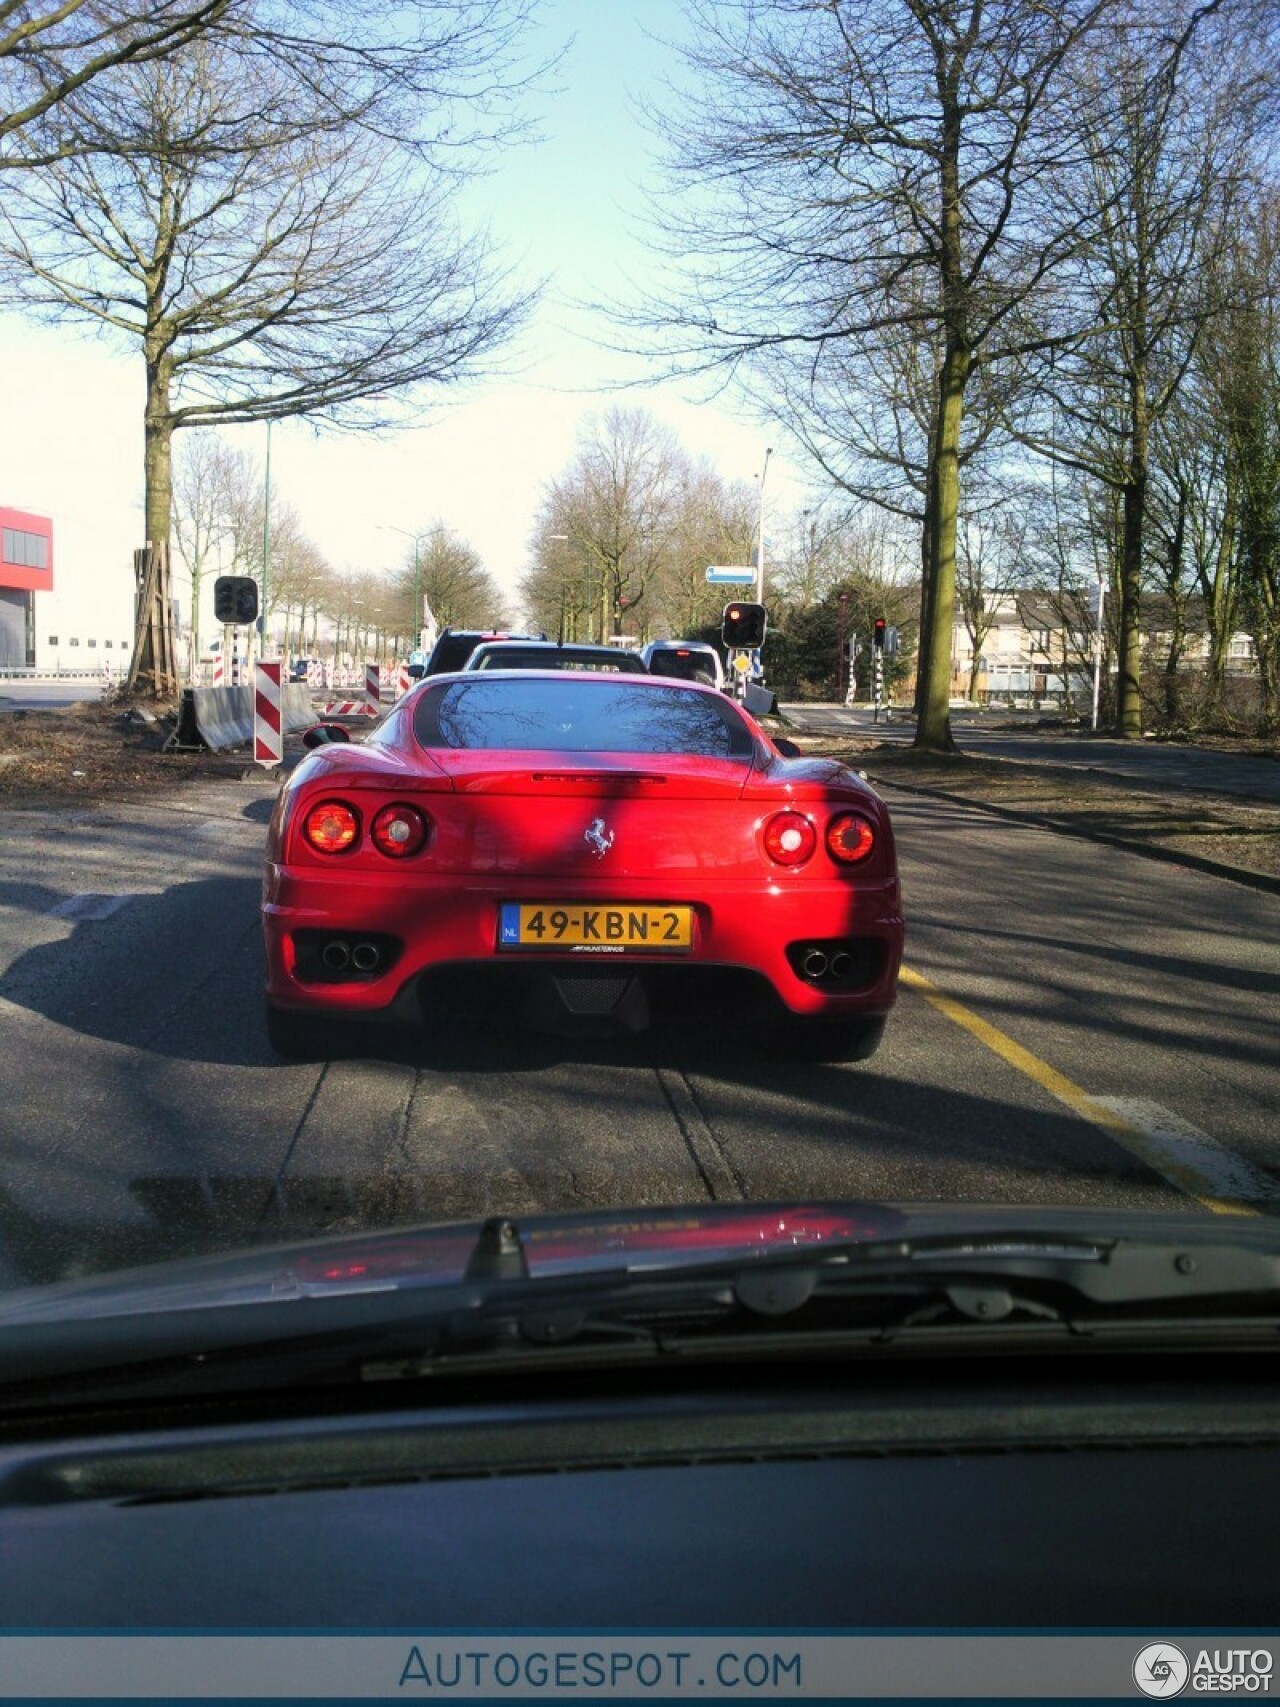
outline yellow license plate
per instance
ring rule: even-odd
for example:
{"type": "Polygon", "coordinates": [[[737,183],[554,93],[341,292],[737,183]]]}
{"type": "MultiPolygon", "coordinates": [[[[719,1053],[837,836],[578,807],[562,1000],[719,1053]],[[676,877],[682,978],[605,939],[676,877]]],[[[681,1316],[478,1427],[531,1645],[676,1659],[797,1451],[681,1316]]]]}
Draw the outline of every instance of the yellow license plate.
{"type": "Polygon", "coordinates": [[[692,908],[688,906],[540,904],[505,903],[500,910],[499,948],[506,949],[615,953],[633,950],[652,952],[687,952],[692,946],[692,908]]]}

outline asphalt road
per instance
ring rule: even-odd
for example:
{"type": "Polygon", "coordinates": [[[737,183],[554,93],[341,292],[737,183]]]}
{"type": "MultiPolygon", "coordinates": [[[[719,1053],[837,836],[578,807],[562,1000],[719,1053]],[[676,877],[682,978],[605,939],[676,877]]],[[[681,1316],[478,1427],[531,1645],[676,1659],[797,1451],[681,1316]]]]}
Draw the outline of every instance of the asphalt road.
{"type": "Polygon", "coordinates": [[[98,702],[102,697],[104,677],[100,674],[76,679],[35,679],[0,676],[0,715],[7,711],[60,709],[83,702],[98,702]]]}
{"type": "Polygon", "coordinates": [[[208,783],[170,803],[6,813],[0,857],[0,1283],[25,1284],[171,1254],[392,1222],[551,1207],[621,1206],[738,1198],[857,1196],[1196,1209],[1198,1202],[1280,1214],[1280,899],[940,802],[892,794],[905,877],[910,975],[881,1053],[863,1066],[801,1067],[736,1047],[731,1024],[591,1045],[511,1034],[499,1013],[483,1033],[443,1054],[412,1038],[321,1066],[281,1064],[269,1052],[260,1015],[259,858],[272,790],[263,784],[208,783]]]}
{"type": "MultiPolygon", "coordinates": [[[[1152,786],[1181,788],[1280,802],[1280,750],[1272,756],[1222,752],[1186,744],[1063,735],[1033,728],[1033,718],[1021,723],[1016,719],[956,711],[951,715],[955,741],[964,752],[1035,764],[1104,771],[1152,786]]],[[[915,738],[914,717],[893,710],[876,725],[868,709],[807,704],[782,706],[785,716],[797,729],[810,732],[842,734],[906,744],[915,738]]]]}

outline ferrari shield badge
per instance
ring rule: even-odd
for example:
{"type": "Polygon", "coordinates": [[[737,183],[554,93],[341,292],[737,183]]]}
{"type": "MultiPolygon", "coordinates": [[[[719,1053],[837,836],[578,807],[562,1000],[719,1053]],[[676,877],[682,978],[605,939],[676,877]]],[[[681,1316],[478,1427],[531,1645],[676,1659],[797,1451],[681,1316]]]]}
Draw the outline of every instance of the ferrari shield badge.
{"type": "Polygon", "coordinates": [[[584,833],[584,839],[598,858],[603,858],[614,843],[614,832],[607,829],[603,818],[594,818],[584,833]]]}

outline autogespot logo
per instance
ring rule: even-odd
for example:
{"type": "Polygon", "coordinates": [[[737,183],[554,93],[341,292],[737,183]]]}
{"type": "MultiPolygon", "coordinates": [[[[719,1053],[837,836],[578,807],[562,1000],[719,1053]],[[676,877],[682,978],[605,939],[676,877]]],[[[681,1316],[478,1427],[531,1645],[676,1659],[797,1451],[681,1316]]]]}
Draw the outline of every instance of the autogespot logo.
{"type": "Polygon", "coordinates": [[[1168,1698],[1178,1695],[1186,1686],[1190,1670],[1190,1663],[1182,1650],[1172,1643],[1162,1642],[1149,1645],[1138,1654],[1133,1665],[1134,1682],[1145,1695],[1155,1698],[1168,1698]]]}

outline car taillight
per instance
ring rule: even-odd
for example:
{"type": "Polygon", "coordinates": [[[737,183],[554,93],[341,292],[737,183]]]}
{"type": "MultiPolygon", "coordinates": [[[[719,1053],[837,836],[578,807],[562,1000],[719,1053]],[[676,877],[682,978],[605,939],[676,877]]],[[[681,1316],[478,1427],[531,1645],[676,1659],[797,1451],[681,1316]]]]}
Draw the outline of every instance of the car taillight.
{"type": "Polygon", "coordinates": [[[876,836],[873,824],[859,814],[845,813],[832,818],[827,827],[825,837],[827,849],[833,859],[842,864],[860,863],[870,856],[876,844],[876,836]]]}
{"type": "Polygon", "coordinates": [[[372,820],[371,837],[379,851],[391,858],[403,858],[417,852],[425,844],[428,834],[428,822],[419,810],[410,805],[394,804],[381,809],[372,820]]]}
{"type": "Polygon", "coordinates": [[[767,854],[775,863],[785,866],[798,866],[812,855],[817,843],[816,831],[808,819],[797,812],[783,811],[768,820],[764,828],[763,839],[767,854]]]}
{"type": "Polygon", "coordinates": [[[327,801],[316,805],[307,813],[303,826],[303,837],[315,851],[327,854],[338,854],[348,851],[358,840],[360,828],[359,817],[352,808],[341,802],[327,801]]]}

